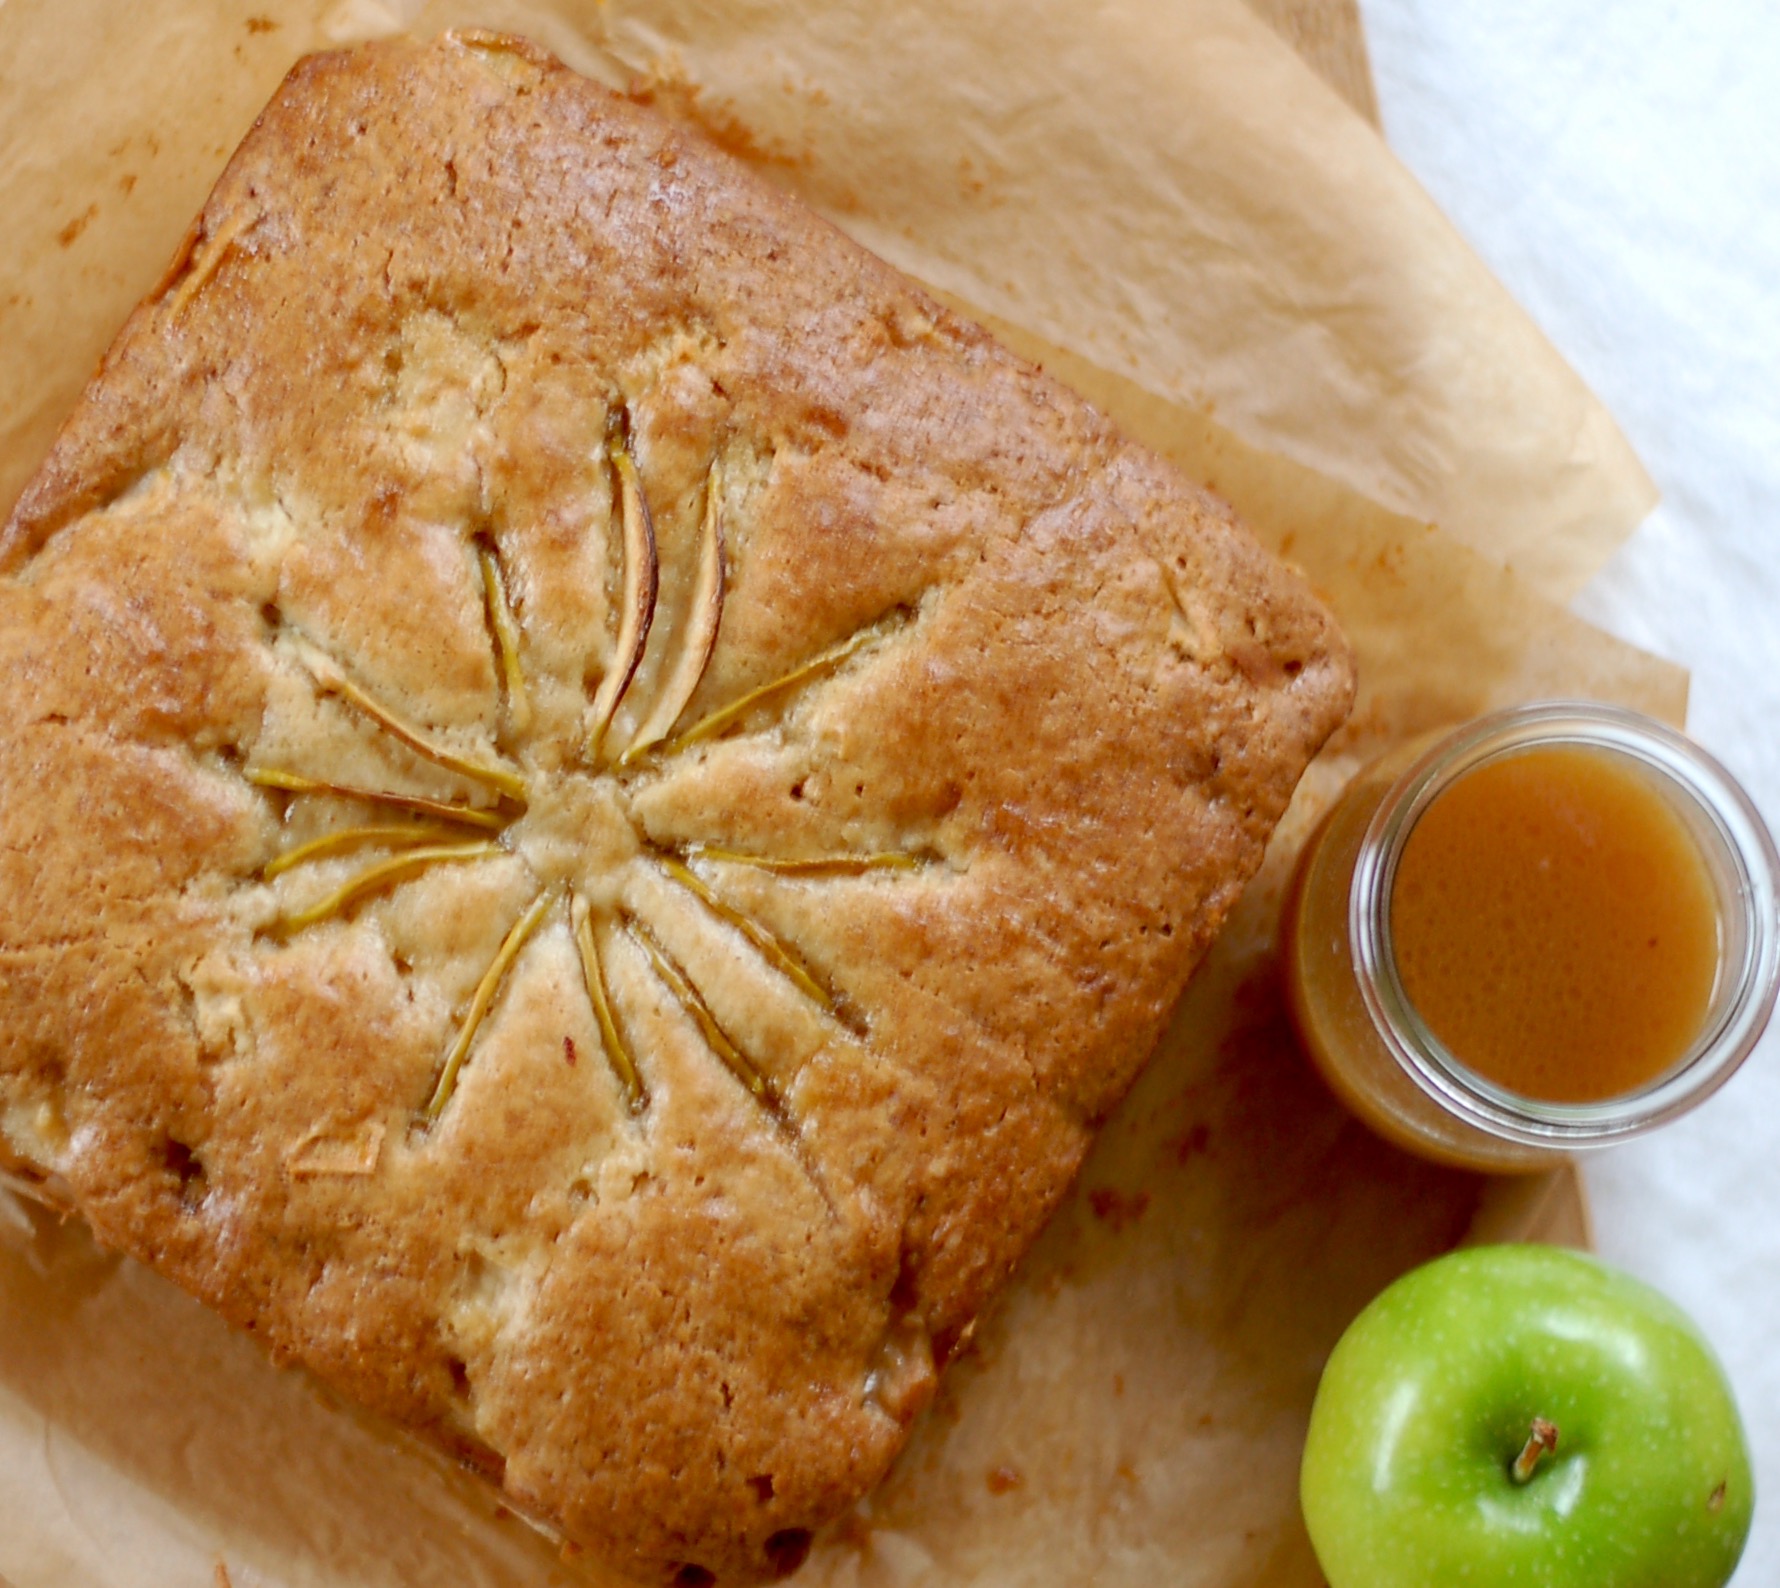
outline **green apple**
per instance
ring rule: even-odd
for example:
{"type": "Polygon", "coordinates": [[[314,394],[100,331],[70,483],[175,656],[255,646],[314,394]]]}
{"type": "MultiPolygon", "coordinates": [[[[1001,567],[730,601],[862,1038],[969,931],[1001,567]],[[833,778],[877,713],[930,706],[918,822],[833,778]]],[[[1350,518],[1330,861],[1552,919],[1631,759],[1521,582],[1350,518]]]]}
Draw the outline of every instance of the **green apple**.
{"type": "Polygon", "coordinates": [[[1331,1588],[1722,1588],[1741,1556],[1754,1502],[1744,1431],[1721,1367],[1687,1315],[1651,1288],[1577,1253],[1539,1246],[1499,1246],[1455,1252],[1409,1273],[1376,1298],[1342,1337],[1328,1363],[1313,1407],[1301,1473],[1301,1500],[1311,1539],[1331,1588]]]}

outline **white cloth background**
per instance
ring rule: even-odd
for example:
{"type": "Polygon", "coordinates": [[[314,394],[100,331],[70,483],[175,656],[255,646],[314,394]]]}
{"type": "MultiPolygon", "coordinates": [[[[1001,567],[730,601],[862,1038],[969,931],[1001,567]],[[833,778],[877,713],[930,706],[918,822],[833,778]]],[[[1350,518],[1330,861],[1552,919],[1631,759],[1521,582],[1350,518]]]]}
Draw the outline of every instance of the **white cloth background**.
{"type": "MultiPolygon", "coordinates": [[[[1780,826],[1780,9],[1764,0],[1625,0],[1606,6],[1595,0],[1362,0],[1387,139],[1614,413],[1663,490],[1664,504],[1575,604],[1587,618],[1692,669],[1690,731],[1743,781],[1772,826],[1780,826]]],[[[1780,1584],[1780,1029],[1774,1030],[1731,1084],[1694,1116],[1651,1139],[1592,1159],[1586,1168],[1603,1255],[1660,1286],[1695,1314],[1729,1367],[1757,1459],[1758,1517],[1736,1588],[1780,1584]]]]}

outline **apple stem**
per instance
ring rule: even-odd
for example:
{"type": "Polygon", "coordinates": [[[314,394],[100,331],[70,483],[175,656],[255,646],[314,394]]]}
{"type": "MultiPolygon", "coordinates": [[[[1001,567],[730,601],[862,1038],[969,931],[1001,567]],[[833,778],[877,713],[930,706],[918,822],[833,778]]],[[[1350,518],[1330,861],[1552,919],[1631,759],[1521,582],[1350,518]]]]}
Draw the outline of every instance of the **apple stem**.
{"type": "Polygon", "coordinates": [[[1558,1428],[1544,1418],[1536,1416],[1532,1419],[1528,1438],[1512,1465],[1510,1475],[1515,1483],[1523,1485],[1529,1481],[1543,1458],[1556,1450],[1558,1443],[1558,1428]]]}

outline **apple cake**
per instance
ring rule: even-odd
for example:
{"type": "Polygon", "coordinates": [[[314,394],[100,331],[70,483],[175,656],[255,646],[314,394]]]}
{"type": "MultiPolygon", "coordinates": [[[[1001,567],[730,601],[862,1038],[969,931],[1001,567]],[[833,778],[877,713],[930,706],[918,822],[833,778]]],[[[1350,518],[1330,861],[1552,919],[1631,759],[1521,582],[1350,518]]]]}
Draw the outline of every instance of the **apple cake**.
{"type": "Polygon", "coordinates": [[[695,1584],[780,1573],[887,1469],[945,1365],[1070,1184],[1097,1123],[1128,1086],[1352,687],[1349,658],[1326,612],[1217,505],[1066,392],[720,151],[511,37],[459,34],[381,44],[300,62],[233,158],[162,282],[129,320],[0,536],[0,1167],[341,1391],[486,1470],[519,1507],[634,1579],[695,1584]]]}

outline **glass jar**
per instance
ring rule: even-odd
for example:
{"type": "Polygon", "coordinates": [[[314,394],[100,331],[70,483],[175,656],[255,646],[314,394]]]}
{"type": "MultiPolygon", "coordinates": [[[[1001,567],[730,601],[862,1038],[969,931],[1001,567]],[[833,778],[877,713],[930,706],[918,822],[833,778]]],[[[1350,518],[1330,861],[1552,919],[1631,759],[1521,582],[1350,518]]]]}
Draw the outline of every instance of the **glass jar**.
{"type": "Polygon", "coordinates": [[[1363,1121],[1407,1150],[1458,1166],[1497,1173],[1547,1169],[1572,1153],[1637,1136],[1691,1109],[1720,1087],[1753,1048],[1771,1016],[1780,979],[1780,860],[1763,821],[1741,788],[1715,760],[1669,728],[1633,712],[1586,703],[1554,703],[1516,708],[1407,744],[1357,775],[1306,846],[1288,896],[1284,928],[1289,1003],[1307,1051],[1332,1088],[1363,1121]],[[1648,1084],[1600,1102],[1552,1103],[1509,1091],[1463,1063],[1440,1043],[1404,993],[1393,946],[1391,900],[1398,864],[1420,815],[1460,779],[1497,758],[1551,746],[1580,747],[1617,759],[1663,798],[1695,843],[1718,904],[1718,967],[1703,1022],[1686,1053],[1648,1084]]]}

